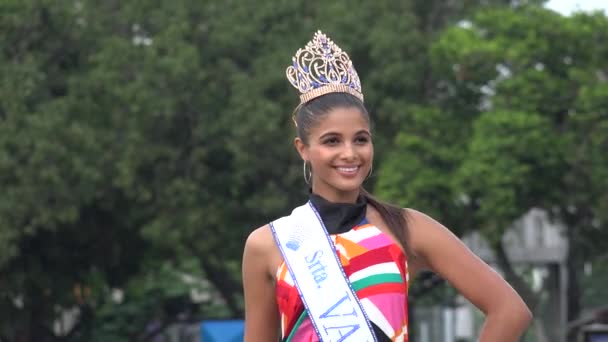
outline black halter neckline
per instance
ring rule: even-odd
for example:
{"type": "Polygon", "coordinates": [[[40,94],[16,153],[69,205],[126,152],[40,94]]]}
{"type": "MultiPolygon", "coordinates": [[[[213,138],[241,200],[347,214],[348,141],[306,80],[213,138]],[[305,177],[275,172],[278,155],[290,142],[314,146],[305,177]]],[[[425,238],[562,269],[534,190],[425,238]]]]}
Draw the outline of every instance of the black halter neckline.
{"type": "Polygon", "coordinates": [[[365,219],[366,213],[367,202],[366,198],[361,195],[359,195],[355,203],[341,203],[331,202],[320,196],[311,192],[309,196],[310,201],[318,211],[329,234],[335,234],[347,232],[359,224],[365,219]]]}

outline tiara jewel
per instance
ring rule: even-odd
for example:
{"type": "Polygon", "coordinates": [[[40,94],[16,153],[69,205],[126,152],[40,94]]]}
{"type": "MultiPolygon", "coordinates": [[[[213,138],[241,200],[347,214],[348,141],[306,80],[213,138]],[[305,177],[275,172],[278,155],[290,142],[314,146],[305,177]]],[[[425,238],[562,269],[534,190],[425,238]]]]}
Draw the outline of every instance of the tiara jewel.
{"type": "Polygon", "coordinates": [[[294,87],[300,91],[300,99],[301,103],[307,102],[317,97],[334,92],[345,92],[353,95],[363,101],[363,96],[359,77],[347,53],[342,51],[333,41],[320,31],[317,31],[312,39],[305,47],[298,50],[292,60],[292,65],[287,68],[286,72],[287,78],[294,87]]]}

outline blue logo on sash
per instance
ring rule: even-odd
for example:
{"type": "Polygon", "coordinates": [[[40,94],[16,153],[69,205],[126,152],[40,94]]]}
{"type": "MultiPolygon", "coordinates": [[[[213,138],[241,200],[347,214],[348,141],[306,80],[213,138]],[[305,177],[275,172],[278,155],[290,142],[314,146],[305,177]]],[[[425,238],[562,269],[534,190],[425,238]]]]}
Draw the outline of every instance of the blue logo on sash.
{"type": "Polygon", "coordinates": [[[297,251],[300,247],[300,242],[295,240],[291,240],[286,243],[286,247],[294,251],[297,251]]]}

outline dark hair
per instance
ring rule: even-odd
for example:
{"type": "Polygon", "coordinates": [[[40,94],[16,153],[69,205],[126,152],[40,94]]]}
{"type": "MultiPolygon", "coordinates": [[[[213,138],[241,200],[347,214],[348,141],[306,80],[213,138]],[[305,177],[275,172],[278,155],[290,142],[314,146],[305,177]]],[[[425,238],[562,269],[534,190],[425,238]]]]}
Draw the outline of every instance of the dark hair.
{"type": "MultiPolygon", "coordinates": [[[[370,116],[362,101],[353,95],[346,93],[329,93],[302,104],[296,108],[294,117],[297,127],[297,134],[304,144],[308,145],[308,139],[311,129],[318,125],[325,115],[335,108],[356,108],[360,110],[367,122],[371,124],[370,116]]],[[[408,234],[408,224],[404,210],[396,206],[378,200],[361,186],[360,193],[378,212],[407,255],[413,257],[407,242],[408,234]]]]}

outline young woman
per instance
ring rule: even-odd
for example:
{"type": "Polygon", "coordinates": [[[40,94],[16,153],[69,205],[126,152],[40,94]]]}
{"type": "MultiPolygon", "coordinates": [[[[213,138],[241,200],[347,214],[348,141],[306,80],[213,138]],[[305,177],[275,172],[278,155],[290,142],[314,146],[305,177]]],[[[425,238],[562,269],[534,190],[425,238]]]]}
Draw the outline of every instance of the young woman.
{"type": "Polygon", "coordinates": [[[372,171],[374,150],[369,115],[364,105],[359,79],[348,56],[322,33],[317,32],[313,40],[297,52],[287,72],[288,79],[301,93],[301,102],[294,116],[298,134],[294,145],[303,160],[305,181],[311,186],[309,203],[295,209],[292,214],[257,229],[250,234],[245,245],[243,260],[243,276],[246,312],[245,342],[294,341],[408,341],[407,298],[408,282],[421,270],[431,270],[445,279],[487,316],[479,337],[482,342],[517,341],[531,320],[531,314],[521,298],[499,275],[467,249],[465,245],[445,227],[425,214],[412,209],[403,209],[378,201],[362,188],[362,184],[372,171]]]}

